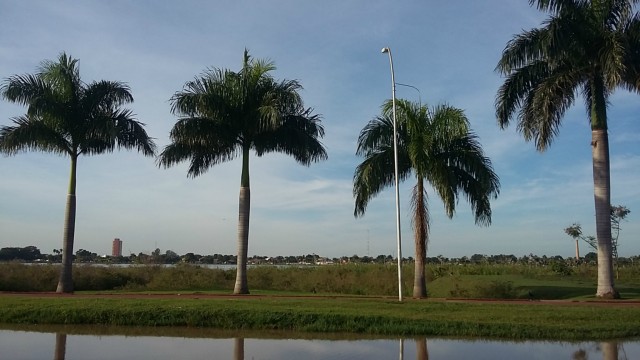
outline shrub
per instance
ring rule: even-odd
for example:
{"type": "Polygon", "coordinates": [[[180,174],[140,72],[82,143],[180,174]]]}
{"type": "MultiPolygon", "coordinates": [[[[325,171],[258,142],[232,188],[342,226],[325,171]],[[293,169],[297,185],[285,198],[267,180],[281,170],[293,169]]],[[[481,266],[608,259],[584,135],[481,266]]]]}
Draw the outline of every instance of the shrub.
{"type": "Polygon", "coordinates": [[[569,267],[565,262],[555,261],[551,264],[551,269],[555,274],[563,276],[570,276],[573,272],[572,268],[569,267]]]}
{"type": "Polygon", "coordinates": [[[0,265],[0,291],[53,291],[56,289],[60,267],[55,265],[27,265],[19,263],[5,263],[0,265]]]}

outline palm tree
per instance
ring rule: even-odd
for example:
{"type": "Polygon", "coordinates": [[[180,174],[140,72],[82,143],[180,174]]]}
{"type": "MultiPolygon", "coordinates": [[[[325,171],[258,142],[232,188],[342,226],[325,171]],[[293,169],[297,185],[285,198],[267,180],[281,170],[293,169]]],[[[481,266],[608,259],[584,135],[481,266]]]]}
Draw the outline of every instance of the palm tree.
{"type": "Polygon", "coordinates": [[[527,141],[533,140],[538,151],[545,151],[559,132],[562,118],[565,112],[574,102],[576,95],[583,95],[592,132],[592,147],[594,190],[598,252],[598,274],[597,297],[618,298],[620,296],[614,287],[612,261],[610,209],[610,184],[609,151],[607,128],[607,108],[609,97],[617,87],[623,87],[637,92],[640,87],[640,19],[633,9],[638,0],[529,0],[530,4],[551,15],[542,23],[543,27],[525,31],[509,41],[496,68],[498,72],[506,76],[505,82],[499,89],[496,100],[496,114],[500,128],[507,128],[512,118],[517,117],[517,127],[527,141]]]}
{"type": "Polygon", "coordinates": [[[0,130],[0,151],[12,155],[20,151],[33,150],[48,152],[69,156],[71,160],[71,169],[65,216],[62,256],[62,268],[56,292],[73,293],[72,269],[76,208],[76,170],[78,158],[82,155],[94,155],[112,151],[117,147],[134,148],[148,156],[154,156],[155,146],[153,140],[147,135],[143,124],[134,120],[130,110],[121,108],[122,104],[131,103],[133,99],[128,86],[121,82],[103,81],[86,84],[80,80],[78,61],[62,52],[57,62],[44,61],[35,75],[16,75],[8,78],[0,88],[2,96],[9,101],[28,106],[26,115],[12,119],[15,126],[3,126],[0,130]]]}
{"type": "Polygon", "coordinates": [[[325,135],[318,115],[314,115],[312,108],[305,108],[298,92],[302,88],[298,81],[292,80],[275,81],[268,73],[276,68],[272,62],[252,59],[245,49],[243,67],[239,72],[223,69],[210,69],[194,80],[186,83],[183,90],[176,93],[171,99],[173,113],[181,117],[174,126],[170,134],[172,143],[165,147],[159,158],[159,164],[165,168],[186,160],[190,160],[188,175],[194,177],[200,175],[214,165],[228,161],[240,156],[242,160],[242,169],[240,182],[237,272],[234,294],[249,294],[246,274],[249,226],[250,198],[249,165],[250,151],[254,150],[257,157],[274,151],[293,156],[295,160],[304,165],[327,158],[327,154],[319,139],[325,135]]]}
{"type": "MultiPolygon", "coordinates": [[[[489,225],[491,221],[490,197],[496,198],[499,192],[499,180],[492,168],[491,161],[484,155],[476,135],[469,129],[469,122],[462,110],[446,105],[430,108],[400,99],[397,103],[398,162],[399,180],[405,180],[413,173],[416,182],[411,197],[415,246],[415,270],[413,296],[417,298],[426,298],[425,259],[429,233],[429,216],[426,183],[431,185],[444,204],[448,218],[453,218],[460,191],[464,194],[473,209],[476,224],[489,225]]],[[[382,108],[382,115],[371,120],[362,130],[358,140],[357,155],[365,157],[363,161],[356,169],[353,180],[355,203],[354,216],[363,216],[370,200],[384,188],[394,184],[394,171],[392,101],[386,101],[382,108]]]]}

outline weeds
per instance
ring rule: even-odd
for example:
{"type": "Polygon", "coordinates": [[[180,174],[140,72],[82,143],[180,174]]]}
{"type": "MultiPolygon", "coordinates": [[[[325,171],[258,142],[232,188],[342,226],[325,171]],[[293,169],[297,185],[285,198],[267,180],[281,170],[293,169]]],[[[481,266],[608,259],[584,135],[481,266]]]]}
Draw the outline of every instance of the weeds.
{"type": "MultiPolygon", "coordinates": [[[[528,298],[532,292],[542,299],[564,299],[589,296],[595,294],[596,266],[587,264],[568,266],[558,262],[542,266],[533,266],[525,264],[440,264],[427,266],[427,284],[429,297],[484,298],[528,298]]],[[[394,264],[347,264],[320,266],[293,266],[283,267],[263,265],[248,268],[248,282],[251,291],[318,294],[392,296],[397,295],[397,270],[394,264]]],[[[232,291],[235,280],[235,269],[214,269],[199,265],[179,264],[172,267],[157,265],[112,266],[78,265],[74,267],[74,290],[82,291],[232,291]]],[[[0,268],[0,291],[54,291],[58,281],[59,265],[31,265],[16,263],[1,263],[0,268]]],[[[640,298],[640,265],[627,265],[620,268],[620,280],[616,283],[626,298],[640,298]]],[[[403,268],[403,294],[410,297],[413,281],[413,264],[406,264],[403,268]]]]}
{"type": "Polygon", "coordinates": [[[263,297],[259,300],[249,297],[231,300],[224,298],[191,299],[177,298],[147,298],[143,299],[117,298],[0,296],[0,323],[25,324],[89,324],[113,326],[170,326],[226,329],[243,331],[252,330],[289,330],[299,332],[363,333],[390,336],[424,336],[489,337],[493,338],[575,340],[622,338],[637,338],[640,334],[640,308],[634,306],[606,307],[586,303],[579,306],[562,306],[539,304],[468,303],[406,300],[400,307],[397,302],[386,299],[363,297],[321,297],[303,298],[263,297]]]}

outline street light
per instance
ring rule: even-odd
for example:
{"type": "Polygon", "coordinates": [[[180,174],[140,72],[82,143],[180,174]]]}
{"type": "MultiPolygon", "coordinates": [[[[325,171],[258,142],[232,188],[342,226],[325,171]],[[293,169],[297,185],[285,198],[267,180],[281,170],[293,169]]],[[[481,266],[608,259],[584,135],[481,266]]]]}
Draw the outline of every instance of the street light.
{"type": "Polygon", "coordinates": [[[393,125],[394,164],[395,182],[396,224],[397,250],[398,292],[398,296],[400,303],[402,300],[402,277],[401,264],[402,260],[401,249],[401,237],[400,216],[399,193],[398,154],[397,145],[397,135],[396,112],[396,87],[391,50],[388,46],[381,50],[382,53],[388,53],[390,64],[392,88],[392,103],[393,125]]]}
{"type": "Polygon", "coordinates": [[[421,107],[421,94],[420,90],[416,87],[411,85],[401,83],[397,83],[395,84],[399,86],[403,86],[407,87],[412,88],[418,92],[419,96],[419,103],[421,107]]]}

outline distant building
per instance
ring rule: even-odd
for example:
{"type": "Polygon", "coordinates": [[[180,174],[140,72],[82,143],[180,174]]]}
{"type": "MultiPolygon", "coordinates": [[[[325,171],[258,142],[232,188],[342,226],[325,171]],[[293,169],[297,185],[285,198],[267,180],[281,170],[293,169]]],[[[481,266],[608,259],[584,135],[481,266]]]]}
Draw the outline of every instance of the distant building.
{"type": "Polygon", "coordinates": [[[115,238],[113,241],[112,246],[112,256],[115,257],[121,257],[122,255],[122,242],[119,238],[115,238]]]}

